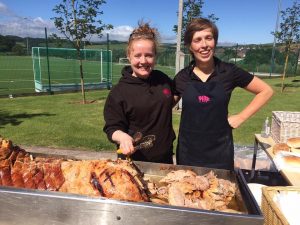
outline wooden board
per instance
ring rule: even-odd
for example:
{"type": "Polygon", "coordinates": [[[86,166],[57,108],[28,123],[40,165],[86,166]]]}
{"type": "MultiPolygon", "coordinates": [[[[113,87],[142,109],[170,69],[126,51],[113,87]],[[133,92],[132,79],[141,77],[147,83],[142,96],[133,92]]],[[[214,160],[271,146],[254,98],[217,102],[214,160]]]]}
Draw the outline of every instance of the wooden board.
{"type": "MultiPolygon", "coordinates": [[[[256,138],[258,142],[265,144],[267,147],[264,149],[270,159],[273,161],[274,156],[272,147],[276,144],[275,142],[271,137],[265,138],[261,137],[261,135],[259,134],[255,134],[255,138],[256,138]]],[[[282,170],[280,171],[281,173],[290,185],[295,186],[300,186],[300,170],[299,168],[299,172],[297,172],[286,170],[282,170]]]]}

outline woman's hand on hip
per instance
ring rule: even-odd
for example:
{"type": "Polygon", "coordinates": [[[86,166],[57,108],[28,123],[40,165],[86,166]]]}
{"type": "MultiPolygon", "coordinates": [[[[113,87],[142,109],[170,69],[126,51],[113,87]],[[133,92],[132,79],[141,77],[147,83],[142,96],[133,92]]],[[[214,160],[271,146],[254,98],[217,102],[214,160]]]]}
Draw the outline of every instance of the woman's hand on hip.
{"type": "Polygon", "coordinates": [[[239,115],[231,115],[229,116],[228,117],[228,122],[231,127],[234,128],[234,129],[239,127],[244,121],[239,115]]]}

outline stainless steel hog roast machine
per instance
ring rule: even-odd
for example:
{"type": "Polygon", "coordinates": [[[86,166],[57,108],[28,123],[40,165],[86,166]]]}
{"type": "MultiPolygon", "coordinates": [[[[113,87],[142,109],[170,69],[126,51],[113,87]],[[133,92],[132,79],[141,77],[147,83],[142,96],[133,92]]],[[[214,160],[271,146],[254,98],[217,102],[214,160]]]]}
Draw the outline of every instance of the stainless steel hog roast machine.
{"type": "Polygon", "coordinates": [[[43,224],[59,225],[64,224],[101,225],[105,224],[112,225],[131,225],[162,224],[166,225],[199,224],[205,225],[218,224],[228,225],[263,224],[263,215],[248,188],[244,179],[237,173],[225,170],[142,162],[133,162],[126,160],[94,159],[86,160],[74,159],[58,156],[43,156],[32,154],[19,147],[13,145],[10,140],[0,139],[0,225],[7,225],[26,224],[30,225],[43,224]]]}

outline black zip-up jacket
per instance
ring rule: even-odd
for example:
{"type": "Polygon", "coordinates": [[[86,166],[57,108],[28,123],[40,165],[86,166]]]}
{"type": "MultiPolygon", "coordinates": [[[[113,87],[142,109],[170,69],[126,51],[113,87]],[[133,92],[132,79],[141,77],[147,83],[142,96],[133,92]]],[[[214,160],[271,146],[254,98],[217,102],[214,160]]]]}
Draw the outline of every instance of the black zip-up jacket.
{"type": "Polygon", "coordinates": [[[175,134],[172,125],[172,110],[173,100],[171,80],[167,75],[157,70],[153,70],[147,80],[132,76],[132,70],[130,66],[125,66],[122,71],[122,76],[117,85],[113,87],[108,96],[104,109],[104,115],[105,125],[103,129],[106,133],[109,140],[112,141],[112,135],[117,129],[127,133],[131,136],[138,131],[142,132],[143,136],[150,135],[155,135],[156,139],[153,148],[146,150],[138,150],[131,156],[132,160],[166,163],[171,163],[173,151],[173,142],[175,138],[175,134]]]}

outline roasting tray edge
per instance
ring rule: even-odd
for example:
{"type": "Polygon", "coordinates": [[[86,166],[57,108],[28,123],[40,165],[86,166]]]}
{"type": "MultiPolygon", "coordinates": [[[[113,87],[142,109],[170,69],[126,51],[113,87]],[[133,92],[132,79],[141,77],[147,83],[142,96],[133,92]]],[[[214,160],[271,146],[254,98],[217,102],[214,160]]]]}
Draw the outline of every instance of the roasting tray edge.
{"type": "MultiPolygon", "coordinates": [[[[23,224],[28,224],[32,225],[37,224],[98,224],[130,224],[135,225],[142,224],[157,224],[160,222],[167,225],[196,224],[245,224],[263,224],[263,217],[261,211],[252,208],[252,214],[236,214],[180,207],[161,205],[150,203],[129,202],[103,198],[95,198],[81,195],[66,193],[35,190],[0,186],[0,225],[23,224]]],[[[143,173],[148,174],[164,175],[173,169],[192,169],[200,175],[210,171],[210,168],[205,168],[164,164],[141,162],[134,162],[143,173]]],[[[234,180],[238,183],[239,189],[245,185],[243,180],[233,172],[224,170],[213,170],[219,178],[234,180]]],[[[242,194],[247,196],[248,201],[256,201],[246,188],[242,194]]],[[[246,206],[249,211],[248,202],[246,206]]],[[[253,203],[249,204],[253,207],[253,203]]]]}

